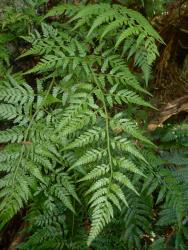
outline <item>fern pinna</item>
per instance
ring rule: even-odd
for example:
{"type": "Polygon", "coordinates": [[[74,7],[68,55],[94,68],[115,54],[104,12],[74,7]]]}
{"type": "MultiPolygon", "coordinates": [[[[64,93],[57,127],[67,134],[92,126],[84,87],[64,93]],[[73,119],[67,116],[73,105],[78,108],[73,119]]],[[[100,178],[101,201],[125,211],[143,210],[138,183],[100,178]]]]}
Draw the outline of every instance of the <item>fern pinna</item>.
{"type": "MultiPolygon", "coordinates": [[[[27,36],[22,37],[31,47],[25,52],[21,54],[20,58],[27,57],[28,59],[37,57],[38,63],[32,68],[23,73],[14,74],[9,71],[1,80],[0,91],[0,114],[1,120],[13,121],[9,128],[0,133],[0,141],[4,146],[0,153],[1,169],[2,174],[0,188],[1,202],[0,206],[1,228],[21,209],[29,206],[27,216],[31,235],[29,240],[20,247],[24,249],[48,249],[46,240],[52,249],[76,249],[74,243],[71,247],[64,239],[66,232],[65,223],[65,214],[73,213],[73,219],[80,210],[76,212],[77,204],[83,207],[83,212],[91,222],[87,244],[91,244],[107,224],[111,222],[118,210],[125,206],[129,206],[129,194],[139,196],[139,191],[132,181],[133,177],[138,175],[142,179],[146,178],[149,164],[141,152],[143,147],[150,148],[155,147],[143,134],[136,119],[130,111],[133,106],[152,108],[150,104],[143,99],[143,95],[148,93],[143,86],[148,80],[151,67],[158,53],[155,40],[162,42],[160,37],[141,14],[120,5],[101,4],[87,5],[66,5],[56,6],[46,14],[40,27],[27,36]],[[61,23],[53,22],[48,25],[48,17],[62,15],[66,17],[61,23]],[[28,76],[32,78],[34,74],[34,81],[30,84],[23,79],[28,76]],[[49,238],[53,231],[54,238],[49,238]],[[140,77],[142,71],[145,78],[140,77]]],[[[74,230],[74,222],[71,229],[74,230]]]]}

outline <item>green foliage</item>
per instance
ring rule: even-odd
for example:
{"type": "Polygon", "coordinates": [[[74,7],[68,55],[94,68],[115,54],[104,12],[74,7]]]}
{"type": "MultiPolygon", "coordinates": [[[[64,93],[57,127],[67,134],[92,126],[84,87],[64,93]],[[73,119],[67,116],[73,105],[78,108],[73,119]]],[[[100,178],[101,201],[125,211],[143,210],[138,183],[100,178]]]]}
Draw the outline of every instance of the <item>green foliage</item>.
{"type": "Polygon", "coordinates": [[[163,162],[158,171],[158,181],[156,182],[154,178],[150,178],[146,184],[144,188],[149,190],[150,193],[159,190],[157,199],[156,203],[160,208],[159,216],[156,224],[157,230],[161,231],[165,227],[171,227],[172,233],[168,240],[167,249],[171,249],[170,246],[173,245],[175,249],[185,249],[188,243],[187,232],[187,206],[188,202],[187,195],[187,141],[187,123],[179,125],[166,126],[162,129],[160,129],[154,134],[154,138],[161,141],[160,154],[161,158],[163,162]]]}
{"type": "MultiPolygon", "coordinates": [[[[127,117],[126,112],[120,112],[116,109],[116,105],[123,106],[137,105],[151,107],[151,105],[143,99],[142,95],[147,92],[138,81],[136,76],[128,67],[128,61],[134,59],[136,68],[144,64],[145,81],[148,80],[149,69],[157,54],[155,39],[162,40],[141,15],[126,8],[121,8],[117,5],[111,6],[107,4],[98,4],[85,6],[64,5],[56,7],[48,12],[45,18],[65,12],[70,21],[62,23],[62,28],[56,28],[43,22],[41,26],[43,32],[35,31],[22,38],[27,42],[31,43],[31,47],[19,57],[40,56],[40,60],[34,67],[23,74],[38,74],[36,81],[36,89],[32,88],[23,78],[22,74],[15,75],[11,73],[6,74],[1,83],[1,97],[0,114],[1,120],[11,120],[15,125],[1,133],[0,138],[2,143],[10,143],[2,150],[1,169],[3,173],[0,195],[2,200],[0,207],[2,221],[1,228],[22,208],[29,203],[37,203],[38,197],[42,196],[45,204],[50,201],[50,212],[60,203],[66,211],[76,212],[76,203],[80,203],[80,196],[87,207],[91,222],[91,227],[88,239],[89,246],[102,230],[113,218],[116,207],[121,211],[123,204],[129,206],[125,194],[129,189],[138,196],[138,192],[131,181],[132,175],[137,174],[143,176],[144,168],[137,167],[137,162],[145,166],[147,162],[133,141],[138,140],[149,147],[153,147],[149,140],[143,136],[136,123],[131,117],[127,117]],[[133,50],[125,46],[127,39],[137,46],[133,50]],[[90,23],[91,27],[89,33],[87,30],[90,23]],[[116,30],[115,36],[111,34],[116,30]]],[[[43,238],[44,228],[40,228],[38,235],[43,238]]],[[[32,244],[34,235],[26,244],[32,244]]],[[[53,230],[54,225],[49,224],[49,230],[53,230]]],[[[59,229],[55,229],[58,237],[59,229]]],[[[50,234],[47,230],[45,238],[50,234]]],[[[53,244],[57,243],[56,237],[53,244]]],[[[39,244],[37,238],[35,244],[39,244]]],[[[58,244],[58,249],[62,248],[58,244]]]]}
{"type": "Polygon", "coordinates": [[[174,230],[173,239],[169,240],[176,249],[185,249],[187,242],[186,235],[187,181],[181,178],[186,172],[186,141],[187,125],[165,131],[161,140],[165,148],[159,148],[160,156],[155,153],[157,148],[147,137],[141,128],[142,122],[137,115],[142,109],[154,108],[143,97],[149,94],[146,89],[152,65],[158,54],[155,41],[162,42],[161,38],[142,15],[133,10],[120,5],[106,3],[82,5],[61,4],[48,11],[44,17],[39,16],[34,13],[39,6],[37,1],[27,1],[26,5],[22,6],[9,18],[14,9],[6,9],[2,21],[2,32],[8,33],[1,38],[0,44],[4,49],[9,43],[21,46],[21,52],[14,55],[14,51],[8,50],[7,54],[2,56],[2,76],[0,80],[0,121],[7,126],[0,133],[0,143],[3,145],[0,152],[0,170],[1,174],[0,193],[0,226],[1,230],[22,209],[27,210],[24,220],[28,223],[26,229],[28,237],[20,244],[19,248],[35,250],[52,249],[87,249],[87,245],[97,249],[122,249],[165,249],[168,244],[162,229],[170,225],[174,230]],[[20,66],[13,65],[11,70],[8,65],[11,61],[20,62],[20,66]],[[173,141],[180,143],[176,146],[175,142],[172,153],[169,144],[173,141]],[[173,165],[173,170],[165,165],[173,165]],[[175,165],[180,165],[181,169],[176,169],[175,165]],[[21,19],[15,19],[19,13],[21,19]],[[26,61],[31,63],[25,66],[26,61]]]}

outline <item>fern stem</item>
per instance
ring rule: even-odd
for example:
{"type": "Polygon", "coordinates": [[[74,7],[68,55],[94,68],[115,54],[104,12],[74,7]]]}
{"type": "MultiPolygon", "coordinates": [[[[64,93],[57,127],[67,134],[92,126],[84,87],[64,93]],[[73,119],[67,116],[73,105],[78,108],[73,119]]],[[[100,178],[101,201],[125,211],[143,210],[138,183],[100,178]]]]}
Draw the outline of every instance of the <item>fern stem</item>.
{"type": "MultiPolygon", "coordinates": [[[[112,159],[110,145],[109,127],[109,118],[106,104],[104,99],[102,100],[105,114],[105,126],[106,130],[107,146],[107,150],[109,161],[111,176],[110,175],[110,180],[112,180],[113,168],[112,159]]],[[[103,92],[100,85],[97,80],[95,74],[91,68],[90,69],[91,71],[95,82],[97,86],[100,90],[103,94],[103,92]]]]}
{"type": "Polygon", "coordinates": [[[108,153],[109,161],[111,172],[111,179],[112,177],[113,170],[112,165],[112,159],[111,154],[110,143],[109,128],[109,118],[106,105],[104,100],[104,109],[106,118],[105,123],[106,121],[106,128],[107,144],[107,149],[108,153]]]}
{"type": "MultiPolygon", "coordinates": [[[[72,213],[72,226],[71,230],[72,236],[73,238],[74,233],[75,219],[75,215],[76,214],[72,213]]],[[[73,199],[73,207],[75,210],[75,199],[73,199]]]]}

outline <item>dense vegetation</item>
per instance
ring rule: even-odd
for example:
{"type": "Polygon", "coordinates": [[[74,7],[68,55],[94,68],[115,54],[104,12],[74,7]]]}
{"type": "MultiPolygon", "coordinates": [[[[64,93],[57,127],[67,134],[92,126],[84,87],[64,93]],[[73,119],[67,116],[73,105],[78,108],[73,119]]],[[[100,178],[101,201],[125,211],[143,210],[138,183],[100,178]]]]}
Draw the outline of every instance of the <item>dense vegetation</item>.
{"type": "MultiPolygon", "coordinates": [[[[63,3],[63,1],[30,1],[15,1],[1,11],[0,18],[1,27],[0,44],[0,112],[1,125],[0,138],[1,147],[0,154],[0,228],[4,233],[13,219],[19,218],[21,225],[18,233],[23,236],[16,247],[27,250],[62,249],[107,249],[131,249],[161,250],[166,249],[187,249],[188,243],[188,194],[187,150],[188,126],[185,122],[179,124],[171,123],[151,133],[147,130],[148,121],[147,113],[156,109],[150,102],[151,95],[148,91],[149,82],[152,77],[152,67],[158,55],[157,44],[162,44],[163,40],[142,14],[130,8],[132,3],[124,1],[98,1],[87,1],[63,3]]],[[[135,1],[141,11],[152,14],[154,10],[142,1],[135,1]]],[[[155,13],[164,9],[164,1],[157,1],[155,13]]],[[[1,238],[6,236],[3,232],[1,238]]]]}

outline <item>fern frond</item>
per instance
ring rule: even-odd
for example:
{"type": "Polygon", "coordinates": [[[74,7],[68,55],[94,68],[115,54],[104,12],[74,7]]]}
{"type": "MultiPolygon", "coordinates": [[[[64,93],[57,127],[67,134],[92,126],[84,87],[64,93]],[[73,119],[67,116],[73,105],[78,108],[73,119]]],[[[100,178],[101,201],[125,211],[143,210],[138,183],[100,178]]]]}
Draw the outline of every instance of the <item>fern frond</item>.
{"type": "Polygon", "coordinates": [[[109,172],[110,169],[108,165],[103,164],[98,166],[97,166],[89,173],[80,180],[81,181],[83,181],[95,179],[99,177],[104,175],[109,172]]]}
{"type": "Polygon", "coordinates": [[[96,162],[98,160],[99,160],[103,157],[105,157],[107,153],[106,150],[102,149],[101,150],[99,149],[94,149],[90,150],[86,151],[86,152],[79,160],[74,163],[73,167],[81,166],[89,163],[96,162]]]}
{"type": "Polygon", "coordinates": [[[128,152],[137,158],[143,160],[141,161],[147,162],[143,156],[131,142],[125,138],[122,138],[118,136],[114,138],[114,141],[112,141],[112,148],[116,148],[125,152],[128,152]]]}
{"type": "Polygon", "coordinates": [[[82,134],[80,137],[66,147],[65,149],[71,149],[81,147],[83,147],[89,144],[99,141],[99,139],[102,140],[105,138],[105,133],[103,129],[99,127],[95,127],[91,129],[90,129],[82,134]]]}
{"type": "MultiPolygon", "coordinates": [[[[42,22],[37,19],[37,26],[32,23],[29,36],[27,31],[22,34],[28,49],[17,59],[22,58],[23,62],[27,59],[37,63],[33,68],[27,68],[25,73],[12,74],[9,69],[0,81],[0,119],[8,123],[8,127],[0,133],[0,143],[4,144],[0,152],[0,172],[1,176],[0,187],[0,216],[2,228],[17,213],[27,206],[27,215],[29,236],[22,245],[22,249],[68,249],[81,250],[85,248],[87,233],[89,246],[101,235],[108,223],[112,222],[118,211],[125,219],[124,236],[127,242],[124,247],[141,249],[141,242],[143,235],[151,233],[150,222],[154,219],[151,215],[152,205],[152,193],[160,188],[159,181],[153,174],[162,162],[153,158],[148,152],[153,152],[152,143],[146,138],[134,116],[135,106],[152,107],[144,98],[144,94],[149,94],[142,84],[139,69],[143,70],[143,75],[147,82],[152,64],[158,54],[155,40],[161,41],[160,37],[143,17],[135,12],[119,5],[105,3],[82,5],[62,4],[49,10],[42,22]],[[89,220],[89,231],[83,233],[84,240],[77,239],[86,226],[82,224],[89,220]],[[28,74],[33,74],[26,80],[22,77],[28,74]],[[55,21],[51,20],[57,15],[62,15],[55,21]]],[[[171,195],[165,187],[158,197],[158,202],[166,198],[164,209],[168,208],[167,204],[175,209],[176,215],[180,209],[182,211],[176,221],[179,226],[185,215],[182,205],[186,205],[186,197],[183,203],[179,196],[185,188],[178,186],[175,192],[171,195]],[[177,198],[172,201],[176,192],[177,198]]],[[[175,178],[167,173],[163,180],[167,184],[168,177],[180,180],[180,176],[175,178]]],[[[114,244],[114,249],[119,247],[114,244]]]]}
{"type": "Polygon", "coordinates": [[[6,142],[16,143],[14,142],[20,143],[24,138],[24,134],[23,132],[25,128],[21,126],[15,126],[15,127],[1,131],[0,132],[0,143],[8,143],[6,142]]]}

